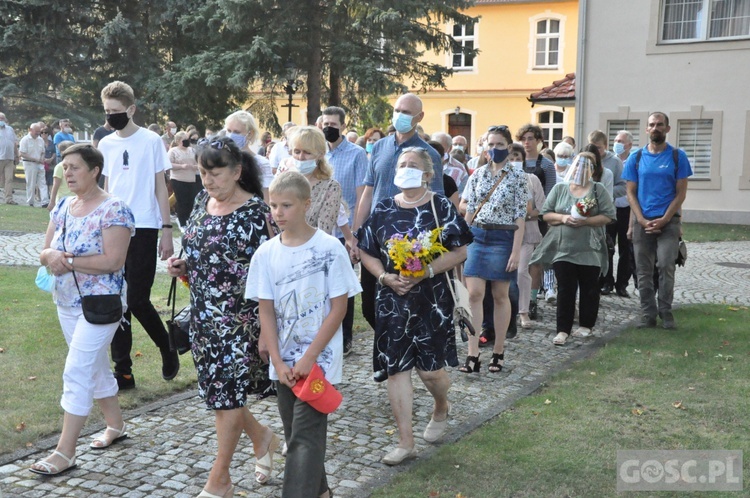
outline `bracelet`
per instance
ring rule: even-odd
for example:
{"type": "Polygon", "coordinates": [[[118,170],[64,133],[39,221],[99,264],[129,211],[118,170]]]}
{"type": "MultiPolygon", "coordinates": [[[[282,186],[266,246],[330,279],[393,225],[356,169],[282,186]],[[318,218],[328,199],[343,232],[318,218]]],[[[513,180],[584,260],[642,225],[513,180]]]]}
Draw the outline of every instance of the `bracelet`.
{"type": "Polygon", "coordinates": [[[166,228],[171,229],[173,228],[173,225],[171,224],[163,224],[162,227],[162,229],[166,228]]]}
{"type": "Polygon", "coordinates": [[[428,263],[427,267],[429,272],[429,278],[433,278],[434,277],[434,273],[433,268],[430,263],[429,265],[428,263]]]}
{"type": "Polygon", "coordinates": [[[382,286],[384,286],[384,279],[387,274],[387,272],[383,271],[378,278],[378,283],[382,286]]]}

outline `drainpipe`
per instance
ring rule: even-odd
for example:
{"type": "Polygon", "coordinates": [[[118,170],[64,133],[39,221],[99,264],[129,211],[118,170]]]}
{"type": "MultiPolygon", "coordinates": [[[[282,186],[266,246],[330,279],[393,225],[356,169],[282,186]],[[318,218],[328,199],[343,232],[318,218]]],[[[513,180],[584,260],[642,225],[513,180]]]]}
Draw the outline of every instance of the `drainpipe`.
{"type": "Polygon", "coordinates": [[[578,48],[576,70],[576,102],[575,106],[576,112],[575,138],[577,142],[583,143],[584,131],[584,118],[585,106],[584,95],[586,72],[587,21],[587,0],[579,0],[578,39],[578,48]]]}

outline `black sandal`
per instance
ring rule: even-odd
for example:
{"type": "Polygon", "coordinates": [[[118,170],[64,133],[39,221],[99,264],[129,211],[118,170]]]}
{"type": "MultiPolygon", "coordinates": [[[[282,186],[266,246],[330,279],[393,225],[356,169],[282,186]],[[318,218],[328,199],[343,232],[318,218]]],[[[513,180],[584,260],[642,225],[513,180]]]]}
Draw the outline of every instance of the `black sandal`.
{"type": "Polygon", "coordinates": [[[488,371],[491,373],[497,373],[501,372],[504,365],[504,353],[497,354],[493,352],[491,360],[488,367],[488,371]]]}
{"type": "Polygon", "coordinates": [[[479,360],[479,355],[475,356],[467,356],[466,360],[464,365],[458,368],[459,372],[466,373],[479,372],[481,364],[479,360]]]}

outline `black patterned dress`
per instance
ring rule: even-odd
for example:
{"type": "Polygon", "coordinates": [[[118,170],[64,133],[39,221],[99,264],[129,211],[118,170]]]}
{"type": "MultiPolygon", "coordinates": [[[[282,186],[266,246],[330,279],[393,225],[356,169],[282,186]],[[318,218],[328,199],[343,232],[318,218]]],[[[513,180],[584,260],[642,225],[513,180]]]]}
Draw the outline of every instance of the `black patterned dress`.
{"type": "MultiPolygon", "coordinates": [[[[436,371],[447,365],[458,366],[453,317],[454,302],[447,283],[447,274],[442,273],[422,281],[404,296],[400,296],[388,286],[377,285],[376,302],[376,321],[373,351],[373,366],[376,380],[384,380],[387,376],[416,368],[423,371],[436,371]]],[[[380,202],[358,233],[359,248],[368,254],[379,259],[388,273],[397,273],[388,255],[386,243],[393,235],[416,231],[432,230],[437,227],[430,202],[415,208],[402,208],[391,198],[380,202]]],[[[441,242],[448,250],[468,244],[473,240],[470,229],[449,200],[441,195],[434,194],[435,209],[443,227],[441,242]]]]}
{"type": "Polygon", "coordinates": [[[257,302],[244,299],[244,293],[249,263],[256,250],[269,236],[268,221],[269,208],[260,198],[254,197],[229,215],[215,216],[208,213],[205,207],[210,196],[204,191],[198,195],[183,238],[191,298],[191,315],[190,334],[193,356],[198,375],[199,393],[210,409],[224,410],[244,407],[249,392],[264,397],[273,393],[268,376],[268,368],[259,357],[258,346],[260,327],[257,302]]]}

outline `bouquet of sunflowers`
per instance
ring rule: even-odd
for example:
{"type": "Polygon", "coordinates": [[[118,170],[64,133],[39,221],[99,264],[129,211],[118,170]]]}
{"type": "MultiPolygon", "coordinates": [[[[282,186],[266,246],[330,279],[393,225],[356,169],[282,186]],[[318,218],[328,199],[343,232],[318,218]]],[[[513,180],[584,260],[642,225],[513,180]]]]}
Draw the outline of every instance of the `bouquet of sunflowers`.
{"type": "Polygon", "coordinates": [[[394,268],[399,271],[402,276],[420,277],[424,275],[427,265],[442,253],[448,252],[448,249],[443,246],[439,238],[443,227],[426,231],[418,232],[411,230],[405,234],[395,234],[385,243],[390,258],[394,264],[394,268]]]}

